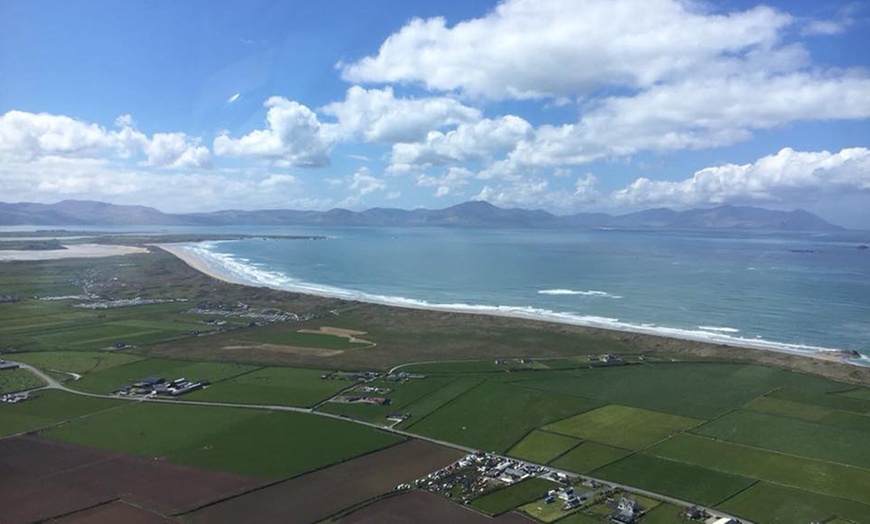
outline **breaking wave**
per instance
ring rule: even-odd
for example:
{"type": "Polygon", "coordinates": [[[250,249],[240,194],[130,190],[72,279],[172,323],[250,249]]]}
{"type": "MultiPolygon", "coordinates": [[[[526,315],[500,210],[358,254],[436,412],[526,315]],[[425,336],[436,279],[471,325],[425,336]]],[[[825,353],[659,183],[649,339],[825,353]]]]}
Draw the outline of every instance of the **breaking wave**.
{"type": "Polygon", "coordinates": [[[567,289],[547,289],[543,290],[539,290],[537,294],[550,295],[566,295],[600,297],[603,297],[617,299],[621,299],[622,296],[610,294],[610,293],[602,291],[590,290],[583,291],[567,289]]]}

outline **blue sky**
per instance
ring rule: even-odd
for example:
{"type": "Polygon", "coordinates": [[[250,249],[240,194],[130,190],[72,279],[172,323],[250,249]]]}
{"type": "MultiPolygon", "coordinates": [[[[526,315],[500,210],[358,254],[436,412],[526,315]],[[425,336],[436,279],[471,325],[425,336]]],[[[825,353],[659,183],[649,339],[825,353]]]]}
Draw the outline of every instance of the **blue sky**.
{"type": "Polygon", "coordinates": [[[801,206],[847,226],[870,228],[870,5],[866,2],[689,2],[673,0],[528,0],[445,2],[398,1],[121,2],[7,1],[0,8],[0,200],[51,202],[71,198],[149,205],[168,211],[274,208],[442,207],[480,198],[498,205],[539,208],[562,214],[583,211],[620,212],[652,207],[688,208],[731,203],[787,209],[801,206]]]}

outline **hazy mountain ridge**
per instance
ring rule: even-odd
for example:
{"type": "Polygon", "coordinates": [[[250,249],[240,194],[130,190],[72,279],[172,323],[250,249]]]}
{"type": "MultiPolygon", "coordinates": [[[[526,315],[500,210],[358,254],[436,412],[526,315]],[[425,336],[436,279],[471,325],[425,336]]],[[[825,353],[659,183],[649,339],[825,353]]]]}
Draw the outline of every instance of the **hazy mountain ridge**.
{"type": "Polygon", "coordinates": [[[169,214],[150,207],[118,205],[92,201],[67,200],[53,204],[21,203],[0,203],[0,225],[199,225],[203,226],[238,225],[376,226],[411,227],[429,226],[452,227],[535,228],[574,228],[731,229],[744,230],[757,229],[795,231],[830,231],[843,229],[801,209],[785,212],[752,207],[729,206],[681,211],[661,208],[620,215],[601,213],[581,213],[560,217],[546,211],[511,208],[500,208],[486,202],[472,201],[437,210],[417,209],[374,208],[361,212],[339,209],[324,211],[306,211],[282,209],[245,211],[241,210],[226,210],[204,213],[169,214]]]}

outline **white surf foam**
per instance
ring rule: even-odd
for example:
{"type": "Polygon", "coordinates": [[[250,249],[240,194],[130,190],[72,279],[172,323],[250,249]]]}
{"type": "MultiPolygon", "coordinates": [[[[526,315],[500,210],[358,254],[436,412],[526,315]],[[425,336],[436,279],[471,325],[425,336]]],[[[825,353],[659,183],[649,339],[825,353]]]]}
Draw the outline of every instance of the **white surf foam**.
{"type": "Polygon", "coordinates": [[[603,297],[618,299],[622,298],[622,296],[614,295],[604,291],[588,290],[583,291],[579,290],[563,289],[547,289],[543,290],[539,290],[537,294],[550,295],[565,295],[580,296],[603,297]]]}
{"type": "MultiPolygon", "coordinates": [[[[553,322],[675,338],[715,344],[770,350],[801,355],[816,355],[821,352],[840,351],[839,349],[800,344],[770,341],[759,337],[748,338],[734,335],[740,331],[736,328],[709,326],[700,326],[696,329],[666,327],[653,324],[623,322],[619,319],[557,311],[529,306],[487,305],[460,303],[436,303],[406,297],[383,295],[301,281],[280,272],[265,270],[242,262],[232,255],[213,252],[210,243],[178,245],[184,250],[203,261],[210,269],[232,281],[252,285],[268,287],[281,290],[400,307],[466,313],[487,314],[553,322]]],[[[863,355],[861,359],[849,359],[852,364],[870,366],[870,357],[863,355]]]]}

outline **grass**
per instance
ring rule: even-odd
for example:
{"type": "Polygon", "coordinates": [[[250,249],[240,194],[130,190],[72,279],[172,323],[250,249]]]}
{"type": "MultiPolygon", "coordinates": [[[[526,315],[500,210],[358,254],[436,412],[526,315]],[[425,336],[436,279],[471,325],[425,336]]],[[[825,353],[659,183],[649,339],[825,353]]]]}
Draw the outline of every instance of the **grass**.
{"type": "Polygon", "coordinates": [[[502,452],[508,449],[531,430],[553,421],[596,407],[595,403],[564,396],[534,391],[496,382],[486,381],[445,405],[430,415],[410,425],[408,431],[443,440],[463,444],[484,450],[502,452]]]}
{"type": "Polygon", "coordinates": [[[642,454],[636,454],[592,471],[593,476],[667,495],[705,505],[714,505],[730,497],[749,486],[755,481],[741,476],[719,472],[695,466],[642,454]]]}
{"type": "Polygon", "coordinates": [[[159,376],[169,380],[182,377],[191,380],[207,379],[213,383],[254,370],[259,368],[255,366],[222,362],[195,362],[178,360],[156,359],[144,359],[104,370],[96,373],[92,373],[69,385],[82,391],[100,394],[108,394],[124,385],[128,385],[149,376],[159,376]]]}
{"type": "Polygon", "coordinates": [[[467,377],[456,379],[430,394],[419,399],[403,407],[403,412],[411,414],[411,418],[397,426],[404,429],[420,419],[440,408],[482,382],[482,380],[477,378],[467,377]]]}
{"type": "Polygon", "coordinates": [[[590,441],[581,444],[552,462],[552,466],[562,469],[578,473],[585,474],[605,465],[621,459],[631,453],[621,449],[590,441]]]}
{"type": "Polygon", "coordinates": [[[697,465],[711,469],[740,475],[860,502],[870,505],[870,470],[845,466],[828,462],[770,452],[688,434],[672,438],[646,452],[664,458],[697,465]]]}
{"type": "Polygon", "coordinates": [[[515,445],[508,451],[508,455],[541,464],[545,464],[579,444],[579,440],[561,435],[536,430],[532,432],[515,445]]]}
{"type": "Polygon", "coordinates": [[[36,430],[54,424],[104,410],[123,406],[123,402],[119,401],[86,397],[55,390],[44,390],[35,394],[35,398],[18,404],[0,404],[0,437],[18,433],[36,430]]]}
{"type": "Polygon", "coordinates": [[[351,342],[345,337],[329,334],[307,333],[300,333],[295,331],[277,330],[270,327],[261,329],[245,331],[243,335],[235,338],[240,341],[253,343],[300,347],[309,347],[338,350],[350,350],[368,347],[372,344],[357,342],[351,342]]]}
{"type": "Polygon", "coordinates": [[[188,395],[185,399],[250,404],[281,405],[303,407],[310,407],[350,385],[348,381],[326,380],[320,378],[324,371],[309,369],[300,369],[277,367],[268,367],[240,374],[232,378],[214,384],[205,389],[188,395]]]}
{"type": "Polygon", "coordinates": [[[801,419],[820,423],[824,425],[846,429],[862,431],[870,433],[870,416],[860,414],[848,411],[838,410],[820,406],[767,397],[761,397],[746,405],[744,409],[765,413],[801,419]]]}
{"type": "Polygon", "coordinates": [[[560,519],[577,510],[566,511],[561,508],[563,503],[560,499],[547,504],[541,497],[518,508],[518,510],[532,517],[537,521],[549,523],[560,519]]]}
{"type": "Polygon", "coordinates": [[[603,522],[610,522],[607,519],[603,520],[591,517],[580,512],[576,512],[558,521],[558,524],[600,524],[603,522]]]}
{"type": "Polygon", "coordinates": [[[362,396],[379,396],[389,398],[392,402],[387,406],[364,404],[328,403],[321,406],[318,411],[347,415],[353,418],[381,424],[386,423],[385,417],[391,413],[398,412],[405,412],[408,405],[450,383],[452,379],[445,377],[428,377],[424,379],[415,379],[404,382],[394,382],[383,380],[377,380],[364,385],[391,390],[387,393],[383,394],[373,392],[367,393],[361,390],[362,385],[347,393],[362,396]]]}
{"type": "Polygon", "coordinates": [[[287,412],[263,412],[243,422],[207,436],[183,448],[173,451],[169,459],[196,466],[242,474],[274,478],[286,478],[342,461],[401,442],[400,437],[348,422],[311,415],[287,412]]]}
{"type": "Polygon", "coordinates": [[[684,417],[619,405],[611,404],[546,426],[542,429],[553,432],[633,450],[642,449],[671,435],[689,429],[702,421],[684,417]]]}
{"type": "Polygon", "coordinates": [[[30,364],[44,370],[55,370],[82,374],[100,371],[137,361],[142,360],[140,356],[122,353],[104,352],[70,351],[54,351],[48,352],[15,353],[14,360],[30,364]]]}
{"type": "Polygon", "coordinates": [[[33,389],[44,386],[46,382],[29,371],[22,368],[5,370],[0,371],[0,394],[11,393],[33,389]]]}
{"type": "Polygon", "coordinates": [[[571,371],[540,378],[534,373],[524,374],[523,383],[529,387],[561,394],[572,395],[694,418],[709,419],[736,408],[782,384],[791,373],[769,367],[718,363],[658,363],[654,364],[610,367],[571,371]]]}
{"type": "Polygon", "coordinates": [[[642,524],[685,524],[686,520],[681,515],[683,508],[667,503],[662,503],[647,512],[642,520],[642,524]]]}
{"type": "Polygon", "coordinates": [[[557,486],[553,482],[538,478],[530,478],[494,492],[472,500],[470,505],[482,512],[492,515],[499,515],[525,504],[537,498],[543,498],[547,492],[557,486]]]}
{"type": "Polygon", "coordinates": [[[866,468],[870,468],[870,448],[867,444],[868,433],[860,431],[827,426],[813,422],[744,410],[739,410],[692,430],[696,434],[746,445],[796,455],[866,468]]]}
{"type": "Polygon", "coordinates": [[[785,524],[819,522],[825,522],[836,517],[844,518],[857,522],[865,522],[870,512],[870,506],[854,502],[786,487],[761,482],[720,505],[720,509],[742,517],[767,524],[785,524]]]}

